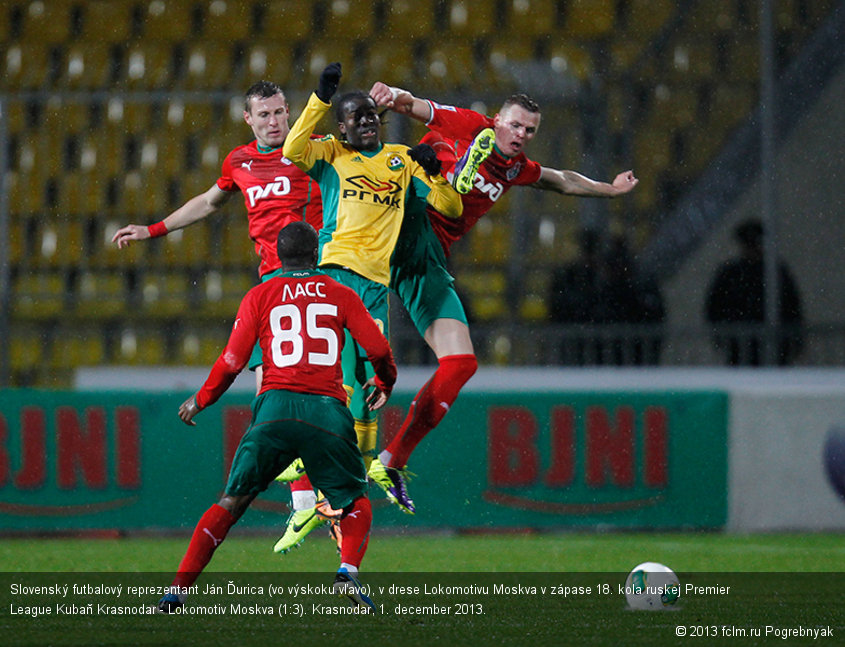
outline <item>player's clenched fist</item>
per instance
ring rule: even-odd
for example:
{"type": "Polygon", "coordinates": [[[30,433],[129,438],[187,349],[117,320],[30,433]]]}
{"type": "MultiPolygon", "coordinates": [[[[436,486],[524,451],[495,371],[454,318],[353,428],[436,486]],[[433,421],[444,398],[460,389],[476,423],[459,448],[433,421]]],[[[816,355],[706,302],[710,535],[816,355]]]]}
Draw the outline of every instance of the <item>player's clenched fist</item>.
{"type": "Polygon", "coordinates": [[[317,97],[325,103],[330,103],[332,96],[336,93],[342,74],[341,63],[335,62],[328,65],[323,71],[320,76],[316,93],[317,97]]]}

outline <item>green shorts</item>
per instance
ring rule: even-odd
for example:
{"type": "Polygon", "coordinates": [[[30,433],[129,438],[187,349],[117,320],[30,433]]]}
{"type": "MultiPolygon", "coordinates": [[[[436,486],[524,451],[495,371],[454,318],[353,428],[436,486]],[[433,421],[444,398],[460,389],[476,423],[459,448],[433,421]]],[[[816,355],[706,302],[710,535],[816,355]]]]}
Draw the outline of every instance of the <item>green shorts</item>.
{"type": "MultiPolygon", "coordinates": [[[[341,358],[344,385],[349,395],[349,407],[355,420],[365,422],[377,419],[376,413],[369,410],[366,404],[366,394],[363,390],[363,384],[374,375],[374,369],[368,360],[364,349],[358,345],[347,330],[341,358]]],[[[347,269],[331,266],[317,268],[337,281],[356,292],[385,336],[389,339],[389,314],[388,288],[347,269]]]]}
{"type": "Polygon", "coordinates": [[[241,441],[234,457],[225,491],[228,496],[243,496],[262,492],[295,458],[300,457],[312,483],[326,496],[332,508],[342,510],[367,491],[366,475],[350,412],[340,401],[333,397],[299,393],[283,390],[270,390],[258,396],[252,403],[252,421],[241,441]]]}
{"type": "Polygon", "coordinates": [[[391,287],[401,300],[421,337],[436,319],[447,318],[467,323],[465,311],[454,286],[454,278],[449,274],[443,249],[431,227],[427,216],[414,213],[412,217],[407,214],[391,262],[391,287]]]}

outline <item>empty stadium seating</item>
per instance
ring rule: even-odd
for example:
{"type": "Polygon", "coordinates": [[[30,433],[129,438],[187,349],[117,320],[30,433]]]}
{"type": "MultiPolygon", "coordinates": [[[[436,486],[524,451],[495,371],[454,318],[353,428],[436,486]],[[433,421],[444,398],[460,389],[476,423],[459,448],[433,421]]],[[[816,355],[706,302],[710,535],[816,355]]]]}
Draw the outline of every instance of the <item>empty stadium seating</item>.
{"type": "MultiPolygon", "coordinates": [[[[242,119],[242,92],[261,77],[282,84],[296,113],[327,62],[342,61],[345,86],[366,88],[375,80],[408,87],[420,95],[452,101],[458,96],[494,114],[503,95],[523,90],[542,94],[543,122],[530,154],[547,165],[578,170],[586,143],[579,103],[551,91],[564,76],[578,87],[597,87],[604,102],[612,159],[605,160],[611,172],[634,166],[641,183],[632,198],[613,203],[608,214],[623,215],[640,242],[669,200],[667,186],[683,187],[702,171],[734,127],[755,108],[758,81],[757,4],[736,0],[699,0],[679,14],[679,3],[664,0],[317,0],[10,0],[0,7],[0,90],[10,169],[7,174],[13,336],[8,350],[14,375],[38,375],[42,364],[64,373],[83,363],[208,363],[216,357],[241,297],[255,281],[256,258],[240,199],[233,199],[221,213],[185,231],[118,250],[110,238],[121,225],[153,223],[214,183],[226,152],[252,135],[242,119]],[[174,335],[168,323],[189,311],[197,330],[174,335]],[[65,315],[72,320],[55,333],[42,334],[65,315]],[[667,38],[658,56],[649,48],[661,34],[667,38]],[[526,69],[540,70],[539,82],[527,78],[526,69]]],[[[519,203],[508,194],[454,251],[459,286],[466,292],[469,307],[481,321],[545,319],[544,269],[574,254],[575,204],[550,193],[519,203]],[[519,209],[534,217],[524,253],[534,264],[516,301],[506,288],[507,264],[513,249],[511,213],[519,209]]],[[[781,50],[792,55],[835,4],[832,0],[775,2],[775,20],[781,50]]],[[[404,130],[416,142],[426,129],[415,121],[404,130]]]]}

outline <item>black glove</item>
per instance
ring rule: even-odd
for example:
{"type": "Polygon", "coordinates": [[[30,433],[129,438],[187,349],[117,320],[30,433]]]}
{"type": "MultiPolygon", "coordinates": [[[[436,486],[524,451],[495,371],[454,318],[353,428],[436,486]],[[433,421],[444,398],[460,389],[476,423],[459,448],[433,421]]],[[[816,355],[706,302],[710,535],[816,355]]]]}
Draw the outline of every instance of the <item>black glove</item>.
{"type": "Polygon", "coordinates": [[[428,175],[433,176],[440,174],[442,165],[441,160],[439,160],[433,148],[427,144],[419,144],[414,147],[409,149],[409,155],[411,159],[419,163],[428,175]]]}
{"type": "Polygon", "coordinates": [[[329,103],[332,97],[336,93],[341,76],[341,63],[335,62],[328,65],[321,73],[316,94],[319,99],[325,103],[329,103]]]}

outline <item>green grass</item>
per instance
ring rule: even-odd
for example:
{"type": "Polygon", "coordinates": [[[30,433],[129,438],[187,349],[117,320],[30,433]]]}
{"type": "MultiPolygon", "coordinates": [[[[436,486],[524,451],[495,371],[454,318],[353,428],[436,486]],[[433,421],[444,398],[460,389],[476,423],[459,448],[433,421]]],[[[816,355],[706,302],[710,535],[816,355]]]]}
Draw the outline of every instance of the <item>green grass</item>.
{"type": "Polygon", "coordinates": [[[157,598],[114,599],[81,595],[62,600],[37,595],[13,596],[11,584],[78,583],[167,584],[187,544],[187,537],[107,539],[49,539],[7,538],[0,541],[0,633],[3,645],[289,645],[296,647],[351,641],[402,645],[628,645],[681,644],[674,634],[678,625],[706,633],[697,642],[708,645],[839,644],[845,635],[845,536],[836,534],[578,533],[515,535],[374,535],[365,563],[364,581],[386,589],[373,597],[386,611],[377,618],[315,614],[313,604],[342,608],[337,599],[323,595],[270,596],[268,584],[329,583],[338,560],[328,539],[314,535],[300,548],[283,558],[272,553],[273,536],[252,536],[234,531],[219,550],[198,584],[219,583],[224,589],[223,596],[194,596],[188,604],[197,607],[243,601],[274,608],[275,615],[178,616],[51,615],[37,618],[11,613],[13,606],[88,601],[138,605],[155,602],[157,598]],[[727,595],[684,595],[677,609],[662,613],[630,612],[617,589],[632,566],[646,560],[664,562],[680,574],[681,583],[730,585],[727,595]],[[504,583],[539,588],[522,594],[390,594],[388,586],[394,582],[406,586],[493,586],[504,583]],[[832,627],[832,639],[787,638],[764,633],[766,627],[832,627]],[[449,615],[395,614],[399,605],[450,608],[449,615]],[[256,595],[230,595],[224,592],[229,582],[266,587],[256,595]],[[590,594],[551,596],[548,586],[592,586],[590,594]],[[722,625],[744,629],[746,637],[722,636],[722,625]],[[478,613],[454,615],[462,603],[470,603],[478,613]],[[293,615],[294,604],[304,603],[304,616],[293,615]],[[289,605],[289,614],[279,618],[280,603],[289,605]],[[753,629],[761,629],[761,637],[747,635],[753,629]]]}

